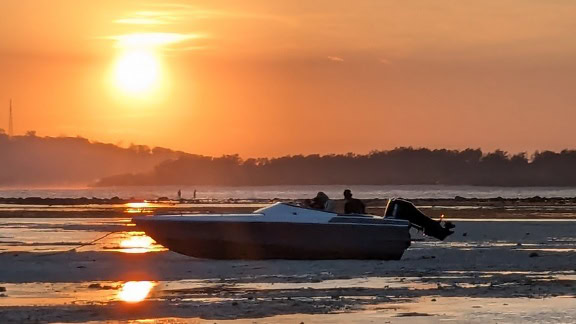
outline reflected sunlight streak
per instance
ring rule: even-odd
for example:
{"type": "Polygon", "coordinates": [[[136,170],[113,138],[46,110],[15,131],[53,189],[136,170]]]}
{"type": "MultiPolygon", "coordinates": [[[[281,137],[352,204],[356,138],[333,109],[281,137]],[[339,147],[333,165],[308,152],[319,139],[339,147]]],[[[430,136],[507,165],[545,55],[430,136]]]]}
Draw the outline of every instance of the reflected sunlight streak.
{"type": "Polygon", "coordinates": [[[147,202],[131,202],[129,203],[125,203],[126,207],[131,208],[146,208],[151,206],[151,204],[147,202]]]}
{"type": "Polygon", "coordinates": [[[136,213],[149,213],[153,212],[153,205],[147,202],[135,202],[133,203],[126,203],[125,206],[127,207],[124,212],[129,214],[136,213]]]}
{"type": "Polygon", "coordinates": [[[121,289],[118,294],[118,298],[123,301],[131,303],[136,303],[144,300],[149,294],[152,289],[155,285],[153,282],[147,281],[130,281],[123,284],[121,289]]]}
{"type": "Polygon", "coordinates": [[[124,239],[120,241],[119,245],[121,249],[120,251],[126,253],[145,253],[153,251],[156,249],[154,245],[156,243],[153,239],[146,235],[142,232],[128,232],[129,237],[124,239]]]}

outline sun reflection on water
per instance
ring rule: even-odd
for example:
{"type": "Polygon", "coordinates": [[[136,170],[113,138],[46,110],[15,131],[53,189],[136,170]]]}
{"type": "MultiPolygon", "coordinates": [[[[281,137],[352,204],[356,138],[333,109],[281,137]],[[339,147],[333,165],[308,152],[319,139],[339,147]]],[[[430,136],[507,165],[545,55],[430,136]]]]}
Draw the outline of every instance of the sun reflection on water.
{"type": "Polygon", "coordinates": [[[120,248],[120,252],[129,253],[143,253],[162,250],[162,248],[158,246],[154,240],[142,232],[132,231],[134,232],[126,232],[127,237],[124,237],[118,244],[120,248]]]}
{"type": "Polygon", "coordinates": [[[153,211],[153,207],[154,207],[151,203],[144,201],[146,202],[134,202],[126,203],[125,206],[126,208],[125,213],[148,213],[153,211]]]}
{"type": "Polygon", "coordinates": [[[136,303],[144,300],[149,294],[152,289],[155,285],[152,281],[130,281],[124,283],[121,288],[117,296],[120,300],[131,303],[136,303]]]}
{"type": "Polygon", "coordinates": [[[150,205],[150,203],[146,202],[129,202],[131,203],[126,203],[126,206],[129,208],[142,208],[149,207],[150,205]]]}

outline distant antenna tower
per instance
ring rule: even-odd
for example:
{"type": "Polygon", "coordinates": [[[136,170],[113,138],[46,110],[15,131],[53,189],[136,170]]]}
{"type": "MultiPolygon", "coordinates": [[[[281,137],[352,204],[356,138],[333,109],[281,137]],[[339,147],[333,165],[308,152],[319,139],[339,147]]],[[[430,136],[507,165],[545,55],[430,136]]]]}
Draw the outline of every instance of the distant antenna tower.
{"type": "Polygon", "coordinates": [[[9,136],[13,137],[13,120],[12,103],[12,99],[10,99],[9,114],[9,136]]]}

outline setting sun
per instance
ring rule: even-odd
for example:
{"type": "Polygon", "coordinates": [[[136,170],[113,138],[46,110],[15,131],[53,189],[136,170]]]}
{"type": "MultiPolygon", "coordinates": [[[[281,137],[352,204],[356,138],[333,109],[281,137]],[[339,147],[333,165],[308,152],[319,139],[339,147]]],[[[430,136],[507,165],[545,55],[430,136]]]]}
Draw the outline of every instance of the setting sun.
{"type": "Polygon", "coordinates": [[[129,50],[121,54],[117,59],[114,71],[114,79],[116,87],[124,93],[132,95],[139,95],[153,90],[159,86],[161,71],[160,60],[157,54],[153,50],[140,49],[136,50],[129,50]]]}
{"type": "Polygon", "coordinates": [[[119,94],[134,98],[144,98],[149,99],[157,96],[160,90],[164,87],[165,79],[164,67],[162,63],[162,51],[166,46],[199,36],[193,35],[173,33],[134,33],[130,34],[120,35],[109,37],[116,42],[116,47],[119,51],[114,63],[113,72],[113,81],[114,87],[119,94]]]}

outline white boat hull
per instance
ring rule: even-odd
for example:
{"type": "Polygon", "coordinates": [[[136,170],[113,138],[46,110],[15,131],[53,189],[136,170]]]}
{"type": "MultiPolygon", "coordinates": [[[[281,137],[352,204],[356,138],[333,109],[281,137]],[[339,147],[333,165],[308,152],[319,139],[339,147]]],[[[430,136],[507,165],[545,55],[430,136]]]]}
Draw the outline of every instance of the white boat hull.
{"type": "Polygon", "coordinates": [[[378,217],[356,216],[339,216],[333,213],[306,209],[284,204],[277,204],[251,214],[239,215],[155,216],[137,217],[133,219],[137,226],[158,242],[170,250],[193,257],[215,259],[369,259],[396,260],[401,258],[404,252],[410,245],[409,222],[404,220],[395,220],[378,217]]]}

